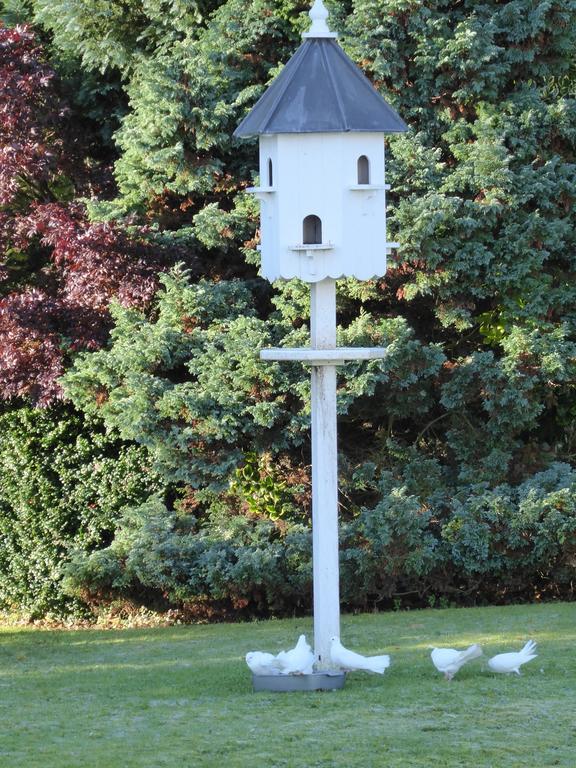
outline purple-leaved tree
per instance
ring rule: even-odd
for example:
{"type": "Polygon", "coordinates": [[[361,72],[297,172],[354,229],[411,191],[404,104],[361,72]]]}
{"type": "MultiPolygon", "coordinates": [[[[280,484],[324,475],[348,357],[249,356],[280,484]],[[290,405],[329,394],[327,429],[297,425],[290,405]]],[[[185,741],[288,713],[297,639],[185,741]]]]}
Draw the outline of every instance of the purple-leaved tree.
{"type": "Polygon", "coordinates": [[[22,398],[45,407],[62,396],[58,380],[70,355],[81,349],[96,349],[104,343],[109,329],[109,303],[114,297],[124,305],[146,308],[157,288],[157,273],[177,260],[191,262],[187,253],[172,248],[169,253],[151,240],[145,227],[128,227],[129,222],[90,222],[84,205],[74,200],[76,196],[97,192],[97,181],[103,177],[101,168],[94,169],[87,162],[83,136],[75,135],[73,115],[60,96],[55,72],[48,65],[30,27],[0,28],[0,399],[22,398]]]}

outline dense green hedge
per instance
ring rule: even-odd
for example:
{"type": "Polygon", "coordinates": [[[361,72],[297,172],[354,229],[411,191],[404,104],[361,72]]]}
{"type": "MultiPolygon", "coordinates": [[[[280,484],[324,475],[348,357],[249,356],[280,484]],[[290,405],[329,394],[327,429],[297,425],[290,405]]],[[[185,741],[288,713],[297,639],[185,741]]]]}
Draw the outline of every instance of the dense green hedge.
{"type": "MultiPolygon", "coordinates": [[[[301,458],[307,452],[309,381],[301,366],[262,365],[256,358],[259,347],[306,340],[289,322],[290,309],[298,305],[305,316],[304,292],[296,283],[285,288],[293,301],[278,297],[275,318],[266,322],[257,317],[257,282],[191,283],[179,272],[165,276],[153,319],[120,307],[112,309],[116,324],[109,349],[80,355],[63,382],[75,405],[147,447],[158,471],[195,497],[193,518],[183,509],[171,511],[157,501],[131,511],[120,520],[116,538],[110,547],[75,559],[67,587],[90,601],[119,596],[178,605],[208,601],[244,606],[248,612],[284,612],[306,608],[310,601],[309,479],[301,458]],[[300,452],[300,461],[289,458],[300,452]]],[[[341,453],[343,602],[350,608],[390,602],[400,595],[417,603],[438,599],[512,599],[540,594],[570,594],[574,547],[576,474],[568,464],[558,462],[518,484],[503,483],[497,443],[535,419],[520,390],[535,385],[506,372],[506,361],[494,365],[493,353],[482,353],[444,381],[440,374],[445,357],[438,345],[417,342],[401,319],[376,319],[366,312],[338,331],[343,344],[389,344],[387,360],[344,366],[339,375],[341,453]],[[475,398],[482,383],[491,407],[486,427],[494,433],[492,444],[477,445],[478,436],[473,429],[454,440],[452,458],[440,460],[388,438],[373,426],[386,416],[405,424],[425,413],[438,387],[447,415],[457,417],[465,398],[475,398]],[[486,451],[484,468],[474,466],[474,457],[486,451]],[[486,477],[492,465],[492,482],[486,477]]],[[[356,286],[346,285],[339,298],[345,303],[356,286]]]]}
{"type": "MultiPolygon", "coordinates": [[[[483,485],[460,490],[452,497],[437,495],[424,499],[413,492],[409,483],[399,486],[388,475],[379,482],[381,497],[373,507],[363,509],[341,527],[341,587],[343,604],[350,609],[404,603],[429,606],[444,601],[469,603],[558,596],[573,597],[573,582],[576,565],[576,472],[565,464],[556,464],[516,488],[506,485],[491,489],[483,485]]],[[[255,515],[249,517],[217,503],[201,523],[194,516],[171,513],[155,498],[143,505],[127,510],[119,522],[117,534],[110,546],[91,554],[78,554],[68,569],[67,590],[98,605],[103,595],[157,604],[160,597],[166,605],[185,607],[208,603],[237,609],[244,614],[257,615],[307,610],[311,603],[311,529],[296,521],[274,521],[255,515]]]]}
{"type": "Polygon", "coordinates": [[[519,486],[501,485],[491,489],[485,484],[457,488],[450,495],[444,487],[425,500],[411,491],[409,486],[396,486],[387,478],[383,484],[384,494],[375,507],[364,510],[344,531],[346,541],[343,553],[343,584],[345,601],[355,604],[359,594],[366,602],[402,595],[420,602],[423,598],[430,603],[442,598],[457,601],[504,601],[555,596],[574,597],[574,575],[576,567],[576,471],[567,464],[555,464],[519,486]]]}
{"type": "Polygon", "coordinates": [[[0,609],[16,609],[35,616],[50,614],[59,615],[82,610],[82,605],[62,592],[63,571],[71,549],[86,551],[105,545],[112,538],[118,512],[124,505],[142,502],[148,495],[162,487],[158,478],[150,469],[145,450],[133,445],[129,446],[106,434],[98,422],[89,422],[69,408],[62,407],[43,410],[21,408],[0,416],[0,609]]]}

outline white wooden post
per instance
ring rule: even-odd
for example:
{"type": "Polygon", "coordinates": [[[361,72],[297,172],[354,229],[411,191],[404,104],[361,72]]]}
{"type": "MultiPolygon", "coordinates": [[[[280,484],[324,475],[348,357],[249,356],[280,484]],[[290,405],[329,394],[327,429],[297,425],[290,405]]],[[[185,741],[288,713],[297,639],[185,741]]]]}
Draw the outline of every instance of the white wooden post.
{"type": "Polygon", "coordinates": [[[311,345],[304,348],[270,348],[261,350],[260,359],[270,361],[301,361],[311,366],[312,503],[313,551],[313,591],[315,666],[318,671],[328,670],[333,666],[330,657],[330,637],[340,635],[338,509],[337,424],[336,367],[350,360],[366,360],[381,359],[386,356],[387,348],[348,348],[336,346],[336,280],[329,278],[311,284],[311,345]]]}
{"type": "MultiPolygon", "coordinates": [[[[317,669],[321,670],[330,668],[330,637],[340,635],[338,520],[337,418],[336,393],[336,365],[311,365],[311,406],[313,573],[314,637],[317,669]]],[[[328,278],[311,285],[311,348],[316,349],[336,349],[336,281],[328,278]]]]}

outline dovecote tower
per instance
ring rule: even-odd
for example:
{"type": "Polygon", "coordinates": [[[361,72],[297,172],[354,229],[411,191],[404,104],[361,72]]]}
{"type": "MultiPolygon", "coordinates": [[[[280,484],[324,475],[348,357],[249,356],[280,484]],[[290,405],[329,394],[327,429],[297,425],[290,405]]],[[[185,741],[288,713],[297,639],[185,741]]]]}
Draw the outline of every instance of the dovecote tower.
{"type": "Polygon", "coordinates": [[[306,681],[307,690],[328,685],[322,673],[335,669],[330,654],[331,637],[340,636],[339,593],[336,367],[347,361],[385,358],[387,348],[345,348],[336,346],[336,279],[343,277],[368,279],[386,274],[386,253],[397,244],[388,242],[386,234],[386,195],[384,134],[403,132],[408,127],[340,48],[326,22],[328,14],[321,0],[316,0],[310,12],[312,26],[298,50],[235,131],[238,137],[258,136],[260,149],[260,187],[250,189],[261,200],[261,274],[269,280],[298,278],[311,284],[310,347],[261,349],[260,358],[266,361],[300,361],[311,366],[312,514],[315,666],[320,679],[306,681]]]}
{"type": "Polygon", "coordinates": [[[386,232],[386,194],[384,134],[404,132],[408,127],[342,50],[326,23],[328,13],[320,0],[316,0],[310,12],[312,27],[304,36],[304,41],[236,130],[236,137],[259,136],[260,186],[248,189],[259,198],[261,205],[261,275],[269,280],[299,278],[311,284],[326,278],[354,277],[364,280],[386,274],[386,253],[398,244],[388,242],[386,232]]]}

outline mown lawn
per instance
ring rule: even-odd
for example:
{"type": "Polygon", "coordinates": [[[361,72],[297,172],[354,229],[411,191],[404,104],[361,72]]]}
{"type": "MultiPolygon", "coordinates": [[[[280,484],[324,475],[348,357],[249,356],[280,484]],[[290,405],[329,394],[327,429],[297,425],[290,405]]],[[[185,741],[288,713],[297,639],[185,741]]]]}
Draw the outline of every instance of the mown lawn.
{"type": "Polygon", "coordinates": [[[342,638],[345,645],[366,653],[390,652],[393,665],[384,676],[350,673],[343,691],[282,694],[254,693],[243,655],[253,649],[278,650],[292,645],[301,631],[311,636],[311,620],[304,620],[115,631],[46,631],[0,628],[0,767],[5,768],[186,768],[201,766],[266,768],[275,766],[314,767],[457,768],[576,767],[576,603],[494,608],[431,610],[343,617],[342,638]],[[433,669],[429,657],[429,645],[461,647],[476,641],[482,643],[487,657],[501,651],[520,648],[529,637],[539,642],[539,657],[524,667],[524,676],[495,676],[481,659],[468,665],[449,684],[433,669]]]}

